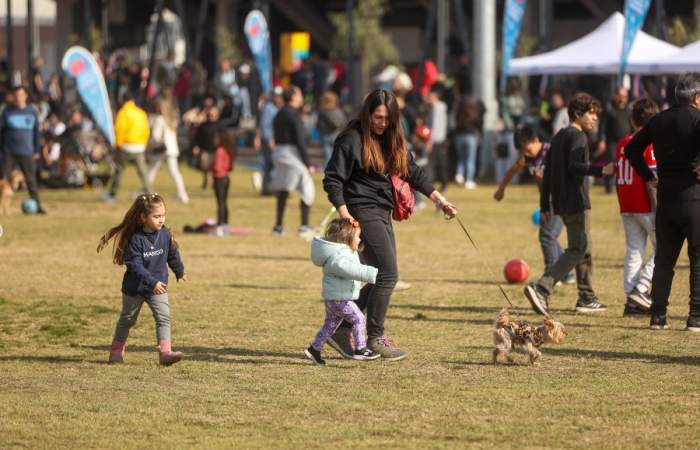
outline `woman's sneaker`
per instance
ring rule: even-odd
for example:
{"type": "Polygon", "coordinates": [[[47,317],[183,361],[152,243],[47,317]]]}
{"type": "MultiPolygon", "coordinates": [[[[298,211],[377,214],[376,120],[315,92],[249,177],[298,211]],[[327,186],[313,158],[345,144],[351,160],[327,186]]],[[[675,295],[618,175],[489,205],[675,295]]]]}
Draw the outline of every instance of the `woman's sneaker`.
{"type": "Polygon", "coordinates": [[[321,353],[310,346],[304,352],[304,353],[314,364],[319,365],[325,365],[325,360],[321,357],[321,353]]]}
{"type": "Polygon", "coordinates": [[[341,327],[330,337],[326,341],[330,347],[337,351],[343,358],[348,359],[352,359],[354,354],[353,346],[352,345],[351,332],[346,329],[341,327]]]}
{"type": "Polygon", "coordinates": [[[398,361],[404,359],[407,355],[407,353],[395,348],[390,338],[386,336],[382,336],[377,338],[371,338],[368,342],[368,348],[380,355],[382,359],[389,361],[398,361]]]}
{"type": "Polygon", "coordinates": [[[531,283],[524,287],[524,293],[526,297],[530,303],[534,311],[539,314],[547,316],[548,314],[548,297],[544,291],[535,283],[531,283]]]}
{"type": "Polygon", "coordinates": [[[624,307],[623,317],[647,316],[651,315],[650,314],[650,310],[647,308],[643,308],[635,304],[628,301],[624,307]]]}
{"type": "Polygon", "coordinates": [[[595,313],[604,311],[607,309],[606,305],[600,303],[595,299],[591,300],[587,300],[579,299],[576,304],[575,311],[581,313],[595,313]]]}
{"type": "Polygon", "coordinates": [[[690,315],[687,320],[687,325],[686,329],[687,331],[696,332],[700,332],[700,316],[696,316],[690,315]]]}
{"type": "Polygon", "coordinates": [[[667,328],[667,317],[665,314],[661,315],[658,315],[652,314],[650,321],[650,329],[653,330],[663,330],[667,328]]]}
{"type": "Polygon", "coordinates": [[[379,358],[382,356],[378,353],[374,352],[367,348],[360,350],[355,350],[352,359],[359,360],[374,360],[379,358]]]}

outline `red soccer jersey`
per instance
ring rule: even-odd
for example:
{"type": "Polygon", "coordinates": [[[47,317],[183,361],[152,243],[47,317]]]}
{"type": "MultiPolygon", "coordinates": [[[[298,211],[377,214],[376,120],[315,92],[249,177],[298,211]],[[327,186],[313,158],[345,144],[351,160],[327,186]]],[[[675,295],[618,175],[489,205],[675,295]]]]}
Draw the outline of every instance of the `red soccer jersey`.
{"type": "MultiPolygon", "coordinates": [[[[651,202],[645,181],[634,171],[624,153],[624,148],[632,138],[634,134],[630,134],[619,141],[616,148],[616,167],[617,191],[620,208],[620,213],[651,213],[652,209],[651,202]]],[[[654,155],[653,147],[650,145],[644,150],[644,158],[647,164],[652,171],[656,171],[656,161],[654,155]]]]}

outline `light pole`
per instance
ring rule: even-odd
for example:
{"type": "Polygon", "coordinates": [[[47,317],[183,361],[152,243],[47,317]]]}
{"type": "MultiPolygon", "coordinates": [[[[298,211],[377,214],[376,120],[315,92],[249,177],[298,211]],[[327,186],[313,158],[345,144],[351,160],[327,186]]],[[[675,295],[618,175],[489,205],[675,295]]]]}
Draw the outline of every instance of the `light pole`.
{"type": "Polygon", "coordinates": [[[476,96],[483,102],[486,109],[483,127],[483,139],[479,177],[488,176],[493,168],[492,150],[495,146],[498,120],[498,103],[496,99],[496,2],[492,0],[474,0],[474,40],[473,53],[474,67],[473,76],[476,96]]]}
{"type": "Polygon", "coordinates": [[[12,10],[12,0],[7,0],[6,7],[6,14],[7,52],[6,54],[7,64],[8,84],[14,85],[14,64],[13,33],[12,10]]]}

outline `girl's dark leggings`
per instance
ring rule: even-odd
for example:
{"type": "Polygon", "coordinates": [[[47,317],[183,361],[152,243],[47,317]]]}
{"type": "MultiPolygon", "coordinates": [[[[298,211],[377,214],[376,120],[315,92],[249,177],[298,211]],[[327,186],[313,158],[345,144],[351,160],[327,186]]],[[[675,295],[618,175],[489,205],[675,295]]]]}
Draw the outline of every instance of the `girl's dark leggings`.
{"type": "Polygon", "coordinates": [[[217,204],[217,225],[229,224],[229,218],[227,202],[227,198],[230,184],[230,180],[228,176],[214,179],[214,188],[217,204]]]}

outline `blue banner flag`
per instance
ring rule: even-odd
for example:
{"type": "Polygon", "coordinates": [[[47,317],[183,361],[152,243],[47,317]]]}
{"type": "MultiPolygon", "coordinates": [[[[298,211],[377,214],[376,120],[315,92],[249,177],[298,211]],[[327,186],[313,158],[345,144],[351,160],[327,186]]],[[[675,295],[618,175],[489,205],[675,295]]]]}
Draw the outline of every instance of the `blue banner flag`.
{"type": "Polygon", "coordinates": [[[268,26],[264,16],[259,10],[252,10],[247,16],[244,25],[244,31],[247,38],[250,49],[253,55],[262,86],[265,94],[269,93],[272,88],[272,75],[271,52],[268,26]]]}
{"type": "Polygon", "coordinates": [[[96,124],[112,147],[116,144],[112,111],[102,72],[97,62],[89,51],[79,46],[73,46],[66,51],[61,64],[63,71],[69,76],[75,80],[77,92],[90,113],[96,124]]]}
{"type": "Polygon", "coordinates": [[[525,10],[527,0],[506,0],[503,26],[502,51],[502,70],[501,87],[502,95],[505,95],[505,87],[510,68],[510,61],[515,53],[523,17],[525,10]]]}
{"type": "Polygon", "coordinates": [[[624,30],[622,51],[620,61],[620,78],[624,75],[628,61],[630,51],[635,39],[637,33],[644,23],[648,10],[650,6],[651,0],[626,0],[624,13],[625,17],[625,25],[624,30]]]}

